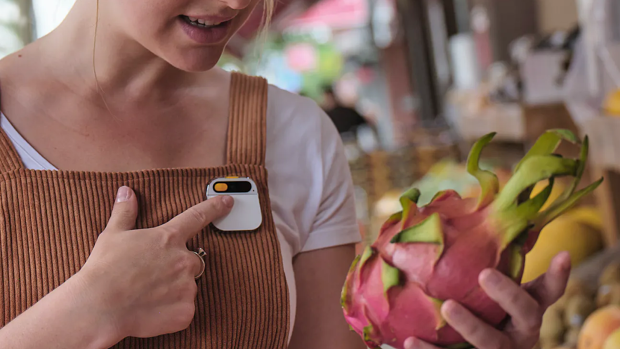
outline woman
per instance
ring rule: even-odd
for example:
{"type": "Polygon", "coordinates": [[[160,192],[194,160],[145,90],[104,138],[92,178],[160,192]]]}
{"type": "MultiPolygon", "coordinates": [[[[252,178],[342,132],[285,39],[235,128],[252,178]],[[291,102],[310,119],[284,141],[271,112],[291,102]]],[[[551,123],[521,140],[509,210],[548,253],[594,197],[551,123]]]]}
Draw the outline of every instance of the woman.
{"type": "MultiPolygon", "coordinates": [[[[204,348],[364,348],[362,342],[345,324],[338,301],[345,274],[354,256],[353,244],[359,241],[348,169],[337,132],[329,120],[314,103],[267,85],[260,79],[233,74],[214,68],[227,42],[257,5],[257,0],[106,0],[78,0],[67,18],[55,31],[0,62],[2,129],[0,136],[1,264],[0,348],[204,348]],[[210,180],[224,176],[247,176],[256,181],[261,197],[263,224],[256,232],[224,233],[206,226],[230,212],[234,200],[221,197],[204,201],[204,191],[210,180]]],[[[560,255],[545,277],[523,289],[491,270],[480,276],[486,291],[513,316],[503,333],[488,327],[457,304],[447,302],[442,310],[448,321],[478,348],[530,348],[536,343],[542,312],[563,293],[569,268],[567,255],[560,255]]],[[[411,338],[407,348],[432,348],[411,338]]]]}

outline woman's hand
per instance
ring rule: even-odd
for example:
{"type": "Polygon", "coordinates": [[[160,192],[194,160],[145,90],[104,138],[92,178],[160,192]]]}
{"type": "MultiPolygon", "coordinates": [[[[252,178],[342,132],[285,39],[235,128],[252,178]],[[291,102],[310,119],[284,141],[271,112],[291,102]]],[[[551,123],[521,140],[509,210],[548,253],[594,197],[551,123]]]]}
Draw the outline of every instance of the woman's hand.
{"type": "MultiPolygon", "coordinates": [[[[498,330],[483,322],[462,306],[452,301],[445,302],[442,308],[442,313],[448,323],[455,329],[470,343],[478,349],[530,349],[534,347],[539,338],[539,333],[543,314],[547,308],[558,300],[564,294],[570,271],[570,261],[568,253],[562,253],[554,258],[547,273],[534,281],[521,287],[496,270],[485,270],[480,275],[479,282],[490,298],[496,301],[511,317],[503,331],[498,330]]],[[[438,349],[434,346],[414,338],[405,341],[405,349],[438,349]]]]}
{"type": "Polygon", "coordinates": [[[229,197],[214,198],[193,207],[161,226],[152,229],[134,230],[139,205],[131,188],[123,187],[119,191],[111,218],[104,232],[100,235],[88,260],[79,273],[94,307],[93,310],[106,318],[115,332],[112,337],[117,341],[129,336],[142,338],[177,332],[188,327],[194,317],[197,288],[195,277],[203,271],[203,265],[199,257],[187,249],[186,243],[212,221],[227,214],[233,206],[233,199],[229,197]]]}
{"type": "Polygon", "coordinates": [[[0,348],[101,349],[113,346],[127,336],[140,337],[150,337],[179,331],[187,328],[194,316],[197,287],[194,277],[202,271],[202,260],[186,248],[186,242],[211,222],[227,214],[233,205],[232,198],[219,197],[201,203],[189,209],[162,226],[150,229],[134,230],[139,206],[134,193],[130,188],[121,188],[107,227],[99,237],[89,258],[82,269],[0,330],[0,348]]]}

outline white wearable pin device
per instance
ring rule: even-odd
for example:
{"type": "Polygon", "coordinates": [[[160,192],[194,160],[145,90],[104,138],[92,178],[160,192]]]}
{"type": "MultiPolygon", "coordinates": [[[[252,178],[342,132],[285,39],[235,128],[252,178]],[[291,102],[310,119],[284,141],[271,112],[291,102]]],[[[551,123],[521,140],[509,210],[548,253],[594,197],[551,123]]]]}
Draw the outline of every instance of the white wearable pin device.
{"type": "Polygon", "coordinates": [[[213,222],[214,227],[222,231],[252,231],[258,229],[262,223],[262,215],[259,197],[257,187],[255,183],[252,179],[245,177],[227,177],[214,180],[208,185],[206,195],[208,200],[222,195],[231,196],[234,200],[234,205],[230,213],[226,216],[213,222]]]}

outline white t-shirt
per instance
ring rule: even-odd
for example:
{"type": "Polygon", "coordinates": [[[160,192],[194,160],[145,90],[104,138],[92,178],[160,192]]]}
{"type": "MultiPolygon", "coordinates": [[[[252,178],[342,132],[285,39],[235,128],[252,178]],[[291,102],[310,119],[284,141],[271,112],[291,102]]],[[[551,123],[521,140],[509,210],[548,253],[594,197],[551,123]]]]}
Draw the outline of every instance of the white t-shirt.
{"type": "MultiPolygon", "coordinates": [[[[295,281],[292,261],[294,256],[300,253],[324,248],[360,242],[361,238],[357,224],[351,176],[341,140],[332,122],[322,110],[312,100],[298,96],[270,85],[268,95],[266,165],[269,175],[268,183],[274,219],[283,259],[284,269],[289,290],[291,309],[291,332],[294,324],[297,303],[295,281]]],[[[56,168],[44,158],[21,136],[4,115],[0,113],[0,125],[11,140],[26,168],[38,170],[56,170],[56,168]]]]}

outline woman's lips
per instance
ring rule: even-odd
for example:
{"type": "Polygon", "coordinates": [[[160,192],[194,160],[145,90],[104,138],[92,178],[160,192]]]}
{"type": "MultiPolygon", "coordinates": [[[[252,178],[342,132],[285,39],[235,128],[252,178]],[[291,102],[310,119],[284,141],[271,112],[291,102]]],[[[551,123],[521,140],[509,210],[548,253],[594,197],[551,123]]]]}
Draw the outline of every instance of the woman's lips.
{"type": "Polygon", "coordinates": [[[228,35],[231,20],[221,21],[217,19],[201,19],[197,17],[180,16],[179,21],[184,32],[194,41],[200,44],[206,45],[211,44],[216,44],[222,42],[228,35]]]}

